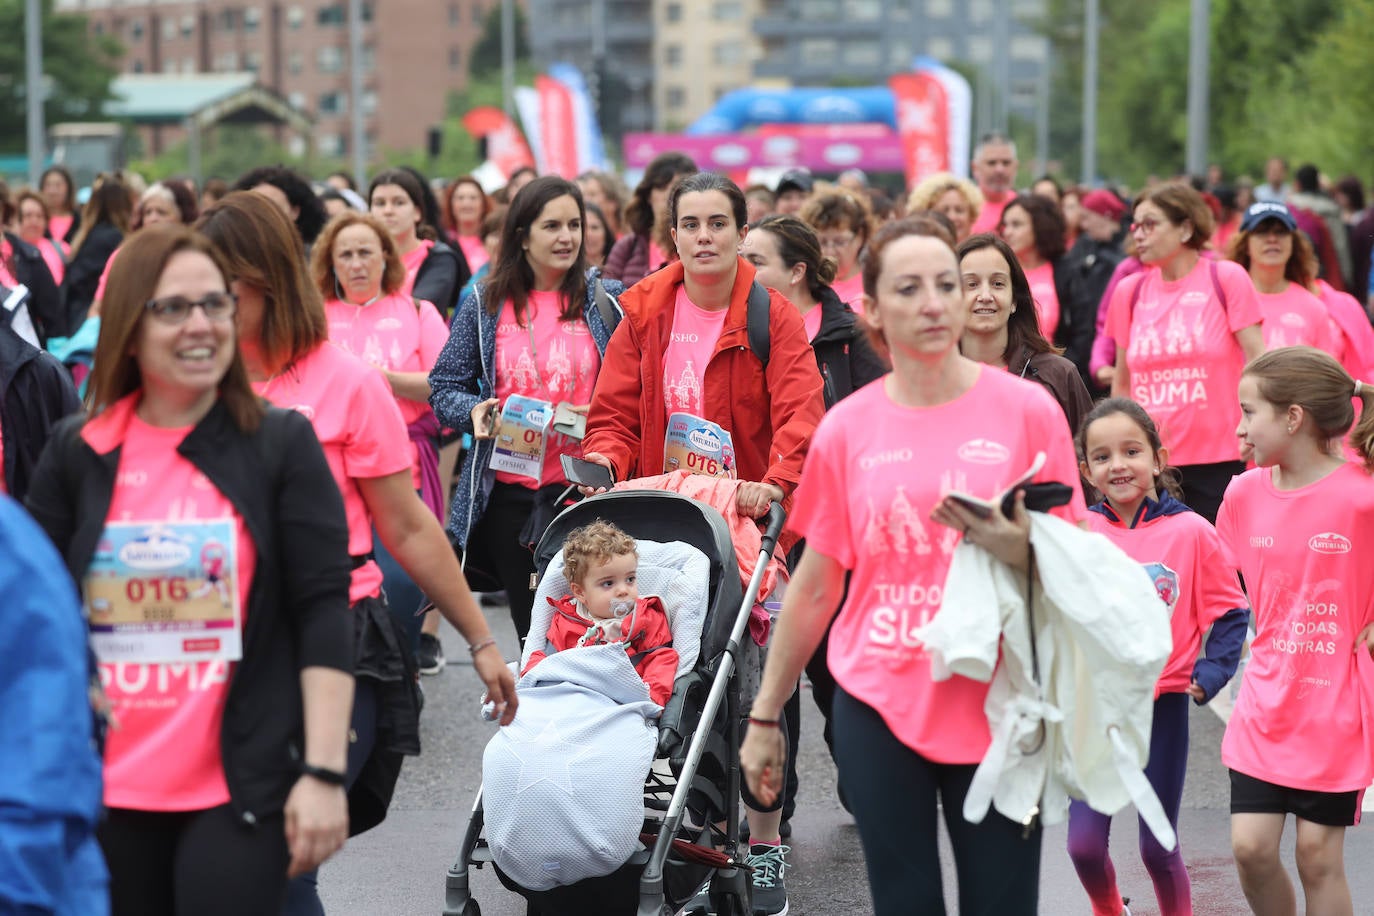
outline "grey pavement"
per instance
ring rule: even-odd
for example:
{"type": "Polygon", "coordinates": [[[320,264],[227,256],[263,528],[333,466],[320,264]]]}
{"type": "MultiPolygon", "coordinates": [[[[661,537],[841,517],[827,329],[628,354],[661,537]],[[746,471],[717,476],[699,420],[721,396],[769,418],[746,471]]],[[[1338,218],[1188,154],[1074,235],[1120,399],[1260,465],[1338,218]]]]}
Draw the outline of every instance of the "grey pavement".
{"type": "MultiPolygon", "coordinates": [[[[423,754],[406,762],[387,821],[354,840],[322,870],[321,897],[330,916],[436,916],[442,912],[445,873],[455,857],[479,783],[482,751],[495,727],[476,715],[480,684],[470,666],[462,638],[446,626],[442,637],[451,662],[443,674],[423,679],[428,701],[422,724],[423,754]]],[[[800,794],[787,876],[792,915],[871,914],[861,848],[853,822],[834,798],[834,770],[820,736],[821,719],[808,695],[804,696],[800,794]]],[[[1194,709],[1188,778],[1179,832],[1191,878],[1196,916],[1241,916],[1249,912],[1239,886],[1229,848],[1228,781],[1218,757],[1223,725],[1211,711],[1194,709]]],[[[1090,907],[1065,851],[1065,827],[1061,825],[1045,830],[1039,912],[1045,916],[1090,916],[1090,907]]],[[[1130,811],[1117,816],[1111,845],[1119,882],[1135,916],[1157,916],[1159,909],[1137,851],[1137,821],[1130,811]]],[[[1367,826],[1347,832],[1346,858],[1357,914],[1374,914],[1374,872],[1365,865],[1374,860],[1374,835],[1367,826]]],[[[489,869],[473,870],[473,892],[485,916],[524,916],[524,901],[504,889],[489,869]]],[[[504,607],[487,611],[508,658],[515,654],[515,639],[504,607]]],[[[952,859],[944,845],[945,892],[950,914],[957,914],[952,859]]],[[[1291,823],[1285,835],[1284,856],[1295,884],[1291,823]]]]}

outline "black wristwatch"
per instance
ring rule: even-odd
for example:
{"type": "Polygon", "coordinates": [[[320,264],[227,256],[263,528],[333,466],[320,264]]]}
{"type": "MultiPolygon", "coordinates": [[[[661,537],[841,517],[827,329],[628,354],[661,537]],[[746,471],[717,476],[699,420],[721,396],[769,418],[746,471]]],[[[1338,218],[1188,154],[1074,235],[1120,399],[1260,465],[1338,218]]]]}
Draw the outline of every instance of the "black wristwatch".
{"type": "Polygon", "coordinates": [[[338,771],[303,763],[300,768],[302,774],[316,779],[327,784],[341,787],[345,786],[347,780],[345,772],[338,771]]]}

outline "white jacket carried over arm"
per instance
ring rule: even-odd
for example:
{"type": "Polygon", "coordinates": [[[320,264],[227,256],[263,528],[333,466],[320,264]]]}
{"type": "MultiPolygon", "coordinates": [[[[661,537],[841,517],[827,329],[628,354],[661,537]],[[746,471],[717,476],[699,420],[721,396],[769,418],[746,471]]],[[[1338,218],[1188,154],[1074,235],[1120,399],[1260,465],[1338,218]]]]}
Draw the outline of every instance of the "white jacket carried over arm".
{"type": "Polygon", "coordinates": [[[972,822],[981,822],[991,803],[1007,818],[1030,825],[1038,815],[1046,825],[1065,820],[1069,796],[1082,799],[1099,812],[1112,814],[1133,802],[1164,847],[1173,848],[1175,835],[1142,770],[1148,759],[1155,685],[1173,646],[1167,610],[1144,568],[1104,537],[1047,514],[1030,513],[1036,577],[1032,596],[1041,687],[1033,677],[1024,574],[1005,566],[980,547],[961,542],[952,558],[940,613],[918,633],[932,656],[932,673],[938,680],[956,674],[991,683],[986,708],[993,740],[968,792],[963,815],[972,822]]]}

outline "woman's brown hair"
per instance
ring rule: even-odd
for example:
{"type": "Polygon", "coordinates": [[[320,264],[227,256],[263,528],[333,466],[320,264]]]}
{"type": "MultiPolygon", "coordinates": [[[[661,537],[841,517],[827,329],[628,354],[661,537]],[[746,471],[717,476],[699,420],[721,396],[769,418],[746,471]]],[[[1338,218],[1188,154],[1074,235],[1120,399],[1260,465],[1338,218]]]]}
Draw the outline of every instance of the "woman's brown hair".
{"type": "Polygon", "coordinates": [[[1182,244],[1199,252],[1205,248],[1213,233],[1215,224],[1211,209],[1199,192],[1186,182],[1173,181],[1158,185],[1141,193],[1134,204],[1132,212],[1144,202],[1150,202],[1160,209],[1173,224],[1180,225],[1185,222],[1190,222],[1194,231],[1182,244]]]}
{"type": "Polygon", "coordinates": [[[261,291],[264,301],[258,344],[269,365],[285,368],[328,341],[328,326],[321,296],[308,277],[303,243],[290,220],[264,196],[250,191],[236,191],[225,196],[204,213],[195,228],[215,246],[231,279],[261,291]]]}
{"type": "Polygon", "coordinates": [[[490,196],[486,194],[480,183],[474,176],[465,175],[454,179],[445,189],[440,216],[444,229],[451,233],[456,237],[459,232],[459,228],[453,216],[452,198],[457,189],[464,184],[469,184],[476,188],[481,195],[482,205],[482,211],[478,220],[479,225],[491,213],[494,206],[490,196]]]}
{"type": "Polygon", "coordinates": [[[874,221],[870,202],[867,197],[842,189],[835,189],[818,193],[807,200],[798,216],[817,232],[829,229],[848,229],[858,236],[862,245],[867,243],[873,233],[874,221]]]}
{"type": "MultiPolygon", "coordinates": [[[[228,289],[229,275],[220,256],[208,239],[183,226],[154,226],[127,239],[112,267],[105,297],[102,301],[101,327],[87,393],[87,409],[92,417],[143,386],[140,367],[131,351],[143,322],[150,320],[145,304],[152,298],[165,269],[174,256],[186,251],[203,254],[216,265],[228,289]]],[[[263,402],[253,393],[236,341],[231,364],[219,383],[219,395],[236,427],[245,434],[256,431],[264,412],[263,402]]]]}
{"type": "Polygon", "coordinates": [[[1290,346],[1268,351],[1249,363],[1242,373],[1257,382],[1260,395],[1281,412],[1296,404],[1310,418],[1319,438],[1329,440],[1345,436],[1349,430],[1349,444],[1363,460],[1366,470],[1374,471],[1374,391],[1368,383],[1354,380],[1334,357],[1316,348],[1305,346],[1290,346]],[[1362,405],[1359,420],[1356,424],[1352,397],[1358,397],[1362,405]]]}
{"type": "MultiPolygon", "coordinates": [[[[569,195],[576,202],[580,217],[585,223],[585,208],[579,185],[557,176],[548,175],[536,178],[520,189],[511,203],[503,226],[498,250],[484,285],[483,302],[488,315],[498,315],[507,299],[511,300],[516,321],[524,324],[529,295],[534,287],[535,278],[522,243],[546,206],[558,198],[569,195]]],[[[560,286],[563,302],[560,321],[571,321],[582,317],[587,292],[585,243],[579,245],[576,260],[566,273],[560,286]]]]}
{"type": "Polygon", "coordinates": [[[382,295],[392,295],[402,288],[407,273],[391,235],[375,217],[358,211],[347,210],[328,221],[313,245],[310,266],[312,280],[320,294],[326,301],[342,297],[334,270],[332,248],[340,232],[353,226],[364,225],[377,235],[384,260],[384,270],[381,287],[382,295]]]}
{"type": "MultiPolygon", "coordinates": [[[[1318,260],[1312,245],[1305,234],[1293,229],[1290,233],[1292,240],[1292,249],[1284,270],[1285,278],[1307,290],[1313,291],[1318,268],[1318,260]]],[[[1228,243],[1227,255],[1229,259],[1241,265],[1248,273],[1251,268],[1251,259],[1248,247],[1249,240],[1268,220],[1249,230],[1242,230],[1237,232],[1228,243]]]]}
{"type": "Polygon", "coordinates": [[[106,175],[96,177],[89,198],[82,212],[80,227],[71,244],[73,256],[77,253],[93,228],[100,223],[107,223],[114,226],[123,236],[128,234],[132,218],[133,206],[129,188],[115,177],[106,175]]]}

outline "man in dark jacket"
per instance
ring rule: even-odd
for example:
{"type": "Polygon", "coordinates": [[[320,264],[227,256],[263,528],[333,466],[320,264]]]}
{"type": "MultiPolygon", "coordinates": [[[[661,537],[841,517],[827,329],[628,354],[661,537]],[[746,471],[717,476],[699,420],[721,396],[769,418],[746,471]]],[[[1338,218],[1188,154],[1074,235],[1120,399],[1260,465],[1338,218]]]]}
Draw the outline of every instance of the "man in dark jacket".
{"type": "Polygon", "coordinates": [[[25,341],[7,325],[0,324],[0,436],[3,440],[4,489],[17,499],[24,499],[33,469],[54,425],[64,417],[80,411],[81,405],[71,378],[66,369],[55,358],[25,341]]]}
{"type": "Polygon", "coordinates": [[[1125,234],[1121,224],[1126,205],[1110,190],[1097,189],[1086,194],[1081,201],[1082,211],[1079,236],[1074,245],[1058,265],[1057,274],[1061,307],[1073,327],[1087,327],[1086,347],[1076,345],[1079,339],[1075,334],[1063,355],[1074,363],[1090,392],[1101,392],[1090,376],[1089,364],[1099,304],[1114,270],[1123,257],[1122,243],[1125,234]]]}

